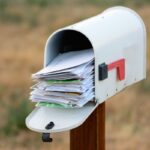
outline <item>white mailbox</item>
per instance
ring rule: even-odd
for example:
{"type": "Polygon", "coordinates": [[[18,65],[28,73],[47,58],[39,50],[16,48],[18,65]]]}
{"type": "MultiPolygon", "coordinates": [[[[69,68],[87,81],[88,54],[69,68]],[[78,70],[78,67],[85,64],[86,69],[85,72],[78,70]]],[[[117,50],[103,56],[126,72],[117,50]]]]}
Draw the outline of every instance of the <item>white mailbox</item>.
{"type": "Polygon", "coordinates": [[[82,49],[93,48],[95,56],[95,96],[96,104],[88,104],[81,108],[68,109],[62,108],[55,108],[41,107],[35,108],[33,112],[27,117],[26,122],[27,127],[34,131],[47,133],[54,132],[58,132],[72,129],[82,124],[94,110],[98,105],[119,92],[126,87],[135,83],[145,78],[146,76],[146,33],[145,26],[142,20],[139,15],[130,9],[123,7],[115,7],[109,9],[105,11],[99,15],[69,26],[58,30],[51,35],[48,39],[45,46],[44,67],[46,67],[61,51],[59,50],[66,51],[76,49],[82,49]],[[52,129],[45,129],[46,124],[53,121],[55,125],[52,129]]]}

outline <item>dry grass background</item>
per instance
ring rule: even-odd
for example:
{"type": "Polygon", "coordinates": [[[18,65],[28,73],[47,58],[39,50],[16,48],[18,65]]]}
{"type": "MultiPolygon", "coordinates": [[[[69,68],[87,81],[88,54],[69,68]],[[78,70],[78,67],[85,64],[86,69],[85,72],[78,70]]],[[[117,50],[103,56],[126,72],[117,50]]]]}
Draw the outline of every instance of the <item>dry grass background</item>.
{"type": "MultiPolygon", "coordinates": [[[[41,143],[41,135],[28,130],[24,126],[24,118],[31,109],[33,107],[28,100],[29,90],[31,83],[30,77],[32,73],[40,69],[43,64],[43,51],[46,39],[56,29],[102,12],[105,8],[105,6],[101,7],[100,5],[87,4],[83,3],[81,5],[68,2],[67,4],[50,6],[48,7],[40,8],[36,6],[29,7],[21,4],[13,4],[7,8],[8,15],[0,23],[0,100],[0,119],[1,117],[0,126],[0,150],[41,150],[51,149],[60,150],[69,150],[69,133],[67,132],[52,135],[54,138],[54,142],[50,144],[41,143]],[[11,20],[6,18],[11,15],[11,20]],[[25,103],[26,107],[21,102],[25,103]]],[[[150,150],[150,104],[149,100],[150,94],[150,78],[148,75],[148,79],[141,83],[126,89],[121,93],[111,99],[107,102],[106,133],[106,146],[107,150],[150,150]]],[[[150,5],[144,5],[139,8],[132,6],[143,18],[147,28],[148,38],[149,40],[150,24],[150,5]]],[[[148,43],[148,51],[147,55],[148,61],[147,69],[149,74],[150,66],[150,55],[149,51],[150,47],[148,43]]]]}

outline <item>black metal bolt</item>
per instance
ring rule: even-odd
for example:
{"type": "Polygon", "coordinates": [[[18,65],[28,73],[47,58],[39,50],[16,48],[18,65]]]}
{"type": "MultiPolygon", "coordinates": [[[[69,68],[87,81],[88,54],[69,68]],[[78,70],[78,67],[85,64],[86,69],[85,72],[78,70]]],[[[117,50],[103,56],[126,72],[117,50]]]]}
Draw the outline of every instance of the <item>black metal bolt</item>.
{"type": "Polygon", "coordinates": [[[53,140],[54,139],[50,138],[50,133],[43,133],[42,136],[42,141],[45,142],[52,142],[53,140]]]}

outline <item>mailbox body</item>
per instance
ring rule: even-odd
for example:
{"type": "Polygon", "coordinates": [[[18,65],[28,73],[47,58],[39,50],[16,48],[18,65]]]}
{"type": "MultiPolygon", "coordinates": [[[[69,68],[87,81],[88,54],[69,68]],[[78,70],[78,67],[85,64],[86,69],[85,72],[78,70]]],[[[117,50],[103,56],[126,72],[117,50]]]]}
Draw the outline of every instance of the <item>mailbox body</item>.
{"type": "Polygon", "coordinates": [[[145,26],[142,20],[135,12],[130,9],[123,7],[116,7],[108,9],[99,15],[69,26],[58,30],[51,35],[46,42],[44,58],[44,68],[62,51],[60,50],[67,51],[72,50],[72,48],[94,48],[93,49],[95,57],[95,98],[98,104],[84,106],[83,108],[70,110],[70,109],[41,108],[37,108],[27,117],[26,122],[27,126],[31,129],[38,132],[57,132],[71,129],[76,127],[82,124],[86,119],[94,110],[98,105],[117,93],[126,87],[143,79],[146,77],[146,35],[145,26]],[[100,72],[99,68],[101,64],[107,64],[108,70],[106,78],[103,80],[99,80],[100,72]],[[125,74],[121,80],[118,79],[118,66],[115,66],[116,62],[120,62],[122,60],[124,67],[122,72],[125,74]],[[53,130],[48,131],[44,129],[44,124],[49,121],[52,121],[49,119],[54,119],[56,125],[53,130]],[[63,117],[65,118],[65,122],[63,121],[63,117]],[[43,120],[39,118],[45,118],[43,120]]]}
{"type": "Polygon", "coordinates": [[[108,9],[101,14],[83,21],[59,30],[53,33],[49,38],[46,44],[45,50],[44,65],[45,68],[48,65],[50,61],[52,61],[59,52],[59,48],[64,48],[62,47],[56,47],[57,44],[60,43],[60,40],[63,40],[63,33],[70,31],[70,33],[74,31],[84,35],[91,44],[94,51],[95,57],[95,97],[98,103],[100,103],[104,101],[118,92],[127,86],[128,86],[145,78],[146,76],[146,36],[145,27],[143,22],[139,16],[133,11],[127,8],[121,7],[116,7],[108,9]],[[99,65],[103,63],[110,64],[121,59],[125,59],[125,79],[121,81],[117,80],[117,76],[116,69],[114,69],[108,72],[108,78],[104,80],[100,81],[99,78],[99,65]]]}

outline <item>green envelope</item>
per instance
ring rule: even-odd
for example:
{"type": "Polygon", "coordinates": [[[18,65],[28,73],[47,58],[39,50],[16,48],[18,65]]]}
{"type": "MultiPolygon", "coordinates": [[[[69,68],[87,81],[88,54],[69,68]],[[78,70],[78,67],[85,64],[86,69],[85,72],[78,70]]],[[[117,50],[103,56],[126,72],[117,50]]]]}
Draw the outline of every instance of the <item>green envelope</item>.
{"type": "Polygon", "coordinates": [[[56,108],[75,108],[71,105],[67,104],[59,104],[46,102],[39,102],[35,105],[38,107],[45,106],[45,107],[56,108]]]}
{"type": "Polygon", "coordinates": [[[77,82],[78,83],[82,81],[80,80],[47,80],[46,82],[50,84],[59,83],[76,83],[77,82]]]}

